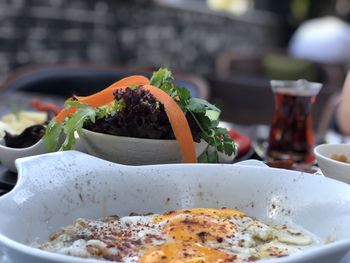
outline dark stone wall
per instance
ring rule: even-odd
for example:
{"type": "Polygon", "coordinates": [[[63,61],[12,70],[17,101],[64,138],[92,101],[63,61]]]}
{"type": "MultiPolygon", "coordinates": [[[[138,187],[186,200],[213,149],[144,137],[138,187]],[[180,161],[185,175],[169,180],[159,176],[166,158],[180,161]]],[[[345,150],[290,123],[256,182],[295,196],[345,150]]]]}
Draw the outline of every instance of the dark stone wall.
{"type": "Polygon", "coordinates": [[[231,18],[227,16],[211,14],[203,12],[187,11],[169,7],[156,5],[152,1],[90,0],[0,0],[0,76],[4,76],[10,70],[23,65],[49,63],[93,63],[105,65],[113,64],[126,66],[149,67],[168,66],[173,69],[190,71],[200,73],[211,73],[214,68],[215,55],[223,49],[236,49],[241,50],[275,46],[277,42],[278,26],[231,18]]]}

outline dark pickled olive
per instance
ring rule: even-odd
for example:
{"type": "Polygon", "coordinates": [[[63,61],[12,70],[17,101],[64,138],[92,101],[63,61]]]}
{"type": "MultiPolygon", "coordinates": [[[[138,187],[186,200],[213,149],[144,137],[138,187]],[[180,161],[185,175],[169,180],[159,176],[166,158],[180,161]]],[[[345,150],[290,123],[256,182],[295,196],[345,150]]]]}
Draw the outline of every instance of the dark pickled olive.
{"type": "Polygon", "coordinates": [[[42,125],[34,125],[25,129],[21,134],[17,135],[13,135],[7,132],[5,132],[5,136],[4,138],[5,144],[7,147],[16,148],[24,148],[29,147],[35,144],[36,143],[44,136],[45,132],[45,127],[42,125]]]}

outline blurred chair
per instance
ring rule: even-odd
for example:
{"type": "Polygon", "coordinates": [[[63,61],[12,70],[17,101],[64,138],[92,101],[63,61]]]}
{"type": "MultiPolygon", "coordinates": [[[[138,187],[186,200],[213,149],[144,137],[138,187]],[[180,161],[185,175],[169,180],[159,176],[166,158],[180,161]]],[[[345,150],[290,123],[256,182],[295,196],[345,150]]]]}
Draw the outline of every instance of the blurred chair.
{"type": "Polygon", "coordinates": [[[345,68],[341,65],[315,63],[305,60],[289,58],[283,50],[264,50],[259,53],[243,54],[234,53],[230,51],[225,51],[218,55],[216,62],[216,76],[210,76],[208,79],[212,89],[212,100],[217,101],[222,104],[223,116],[228,120],[236,123],[247,124],[270,124],[274,108],[274,100],[272,91],[269,84],[269,79],[287,79],[294,80],[303,78],[309,80],[323,83],[323,87],[317,98],[313,108],[313,114],[314,126],[316,130],[324,129],[322,119],[327,117],[324,107],[329,101],[330,97],[341,90],[345,77],[345,68]]]}
{"type": "MultiPolygon", "coordinates": [[[[142,70],[137,70],[129,68],[110,67],[77,65],[78,66],[66,65],[23,67],[11,72],[5,81],[0,87],[0,94],[15,92],[17,91],[29,93],[39,93],[47,95],[54,95],[68,98],[75,94],[83,96],[88,95],[103,89],[118,80],[126,76],[133,74],[140,74],[149,77],[152,75],[152,71],[142,70]]],[[[209,99],[210,90],[205,80],[199,76],[180,72],[173,72],[178,85],[185,87],[190,91],[192,97],[196,97],[205,99],[209,99]]]]}

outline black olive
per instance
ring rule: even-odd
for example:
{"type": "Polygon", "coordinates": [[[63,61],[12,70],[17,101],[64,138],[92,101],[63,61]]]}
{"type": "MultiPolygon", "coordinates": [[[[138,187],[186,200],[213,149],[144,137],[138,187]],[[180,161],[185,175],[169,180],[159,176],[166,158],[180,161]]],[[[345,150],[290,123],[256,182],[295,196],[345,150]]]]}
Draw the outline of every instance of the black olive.
{"type": "Polygon", "coordinates": [[[21,134],[17,135],[13,135],[7,132],[5,132],[5,138],[4,136],[5,144],[7,147],[16,148],[24,148],[29,147],[33,145],[39,141],[44,135],[45,131],[45,127],[42,125],[34,125],[25,129],[21,134]]]}

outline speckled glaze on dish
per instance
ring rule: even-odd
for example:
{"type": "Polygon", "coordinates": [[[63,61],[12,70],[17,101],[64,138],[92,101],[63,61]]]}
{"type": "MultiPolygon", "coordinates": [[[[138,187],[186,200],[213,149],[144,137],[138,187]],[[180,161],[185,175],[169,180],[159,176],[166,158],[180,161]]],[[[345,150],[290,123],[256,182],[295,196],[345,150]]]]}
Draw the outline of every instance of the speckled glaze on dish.
{"type": "Polygon", "coordinates": [[[277,263],[282,262],[324,263],[335,262],[349,262],[340,260],[350,248],[350,189],[348,185],[328,178],[284,170],[255,166],[250,161],[247,165],[199,164],[195,165],[183,164],[140,166],[128,166],[115,164],[75,151],[67,151],[16,160],[19,173],[18,182],[14,190],[0,198],[0,259],[2,254],[12,262],[42,263],[47,262],[100,262],[45,252],[28,246],[35,241],[40,243],[48,239],[49,234],[74,221],[77,217],[92,218],[115,214],[123,216],[133,212],[145,213],[150,212],[160,212],[176,209],[195,207],[227,207],[239,209],[266,222],[297,224],[310,231],[326,242],[335,241],[307,251],[301,254],[263,262],[277,263]]]}

